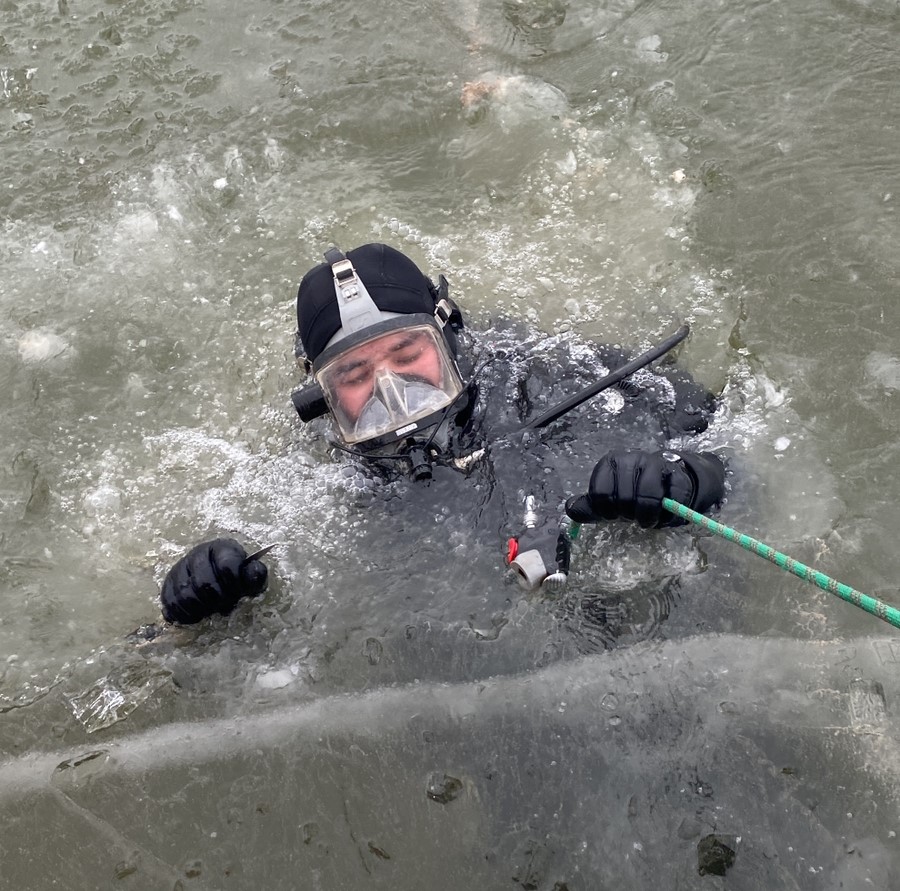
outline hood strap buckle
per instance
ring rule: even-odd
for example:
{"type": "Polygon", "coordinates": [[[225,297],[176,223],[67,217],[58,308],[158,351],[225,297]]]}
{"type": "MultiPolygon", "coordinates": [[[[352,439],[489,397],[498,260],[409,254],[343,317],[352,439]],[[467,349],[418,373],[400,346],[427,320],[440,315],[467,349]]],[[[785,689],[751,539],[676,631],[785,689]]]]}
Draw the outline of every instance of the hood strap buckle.
{"type": "Polygon", "coordinates": [[[445,276],[440,275],[436,297],[434,315],[441,328],[449,324],[455,331],[463,327],[463,317],[458,305],[449,296],[449,284],[445,276]]]}

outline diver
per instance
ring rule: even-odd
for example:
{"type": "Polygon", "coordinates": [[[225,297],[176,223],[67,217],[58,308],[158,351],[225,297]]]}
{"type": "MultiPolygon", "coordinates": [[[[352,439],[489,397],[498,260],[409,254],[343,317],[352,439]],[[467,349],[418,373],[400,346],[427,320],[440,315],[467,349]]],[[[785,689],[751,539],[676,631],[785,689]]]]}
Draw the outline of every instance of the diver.
{"type": "MultiPolygon", "coordinates": [[[[618,388],[618,410],[602,414],[606,455],[591,454],[596,427],[579,436],[565,421],[548,425],[586,397],[577,394],[556,411],[544,411],[536,424],[534,410],[556,393],[543,376],[520,363],[521,332],[507,331],[506,343],[478,343],[467,327],[442,275],[436,286],[407,256],[386,244],[366,244],[344,253],[334,247],[325,253],[325,262],[308,271],[298,287],[296,354],[311,380],[292,394],[293,405],[304,423],[329,422],[330,445],[379,478],[407,477],[419,489],[439,475],[466,479],[478,467],[492,462],[492,483],[505,490],[507,571],[526,589],[554,591],[566,584],[570,569],[571,542],[580,524],[619,519],[655,529],[684,523],[661,506],[667,496],[702,513],[721,503],[725,494],[725,465],[715,453],[670,446],[706,430],[716,399],[684,373],[672,368],[641,383],[637,369],[650,359],[632,360],[618,348],[594,345],[596,356],[618,388]],[[586,491],[570,494],[579,481],[588,476],[586,491]],[[576,454],[590,455],[588,465],[573,458],[576,454]]],[[[234,538],[219,538],[198,544],[173,565],[160,590],[162,613],[168,623],[193,624],[214,614],[229,614],[242,598],[260,595],[267,587],[268,569],[261,559],[269,547],[250,555],[234,538]]],[[[577,385],[578,368],[550,369],[553,384],[577,385]]],[[[649,357],[655,358],[685,336],[687,329],[649,357]]]]}

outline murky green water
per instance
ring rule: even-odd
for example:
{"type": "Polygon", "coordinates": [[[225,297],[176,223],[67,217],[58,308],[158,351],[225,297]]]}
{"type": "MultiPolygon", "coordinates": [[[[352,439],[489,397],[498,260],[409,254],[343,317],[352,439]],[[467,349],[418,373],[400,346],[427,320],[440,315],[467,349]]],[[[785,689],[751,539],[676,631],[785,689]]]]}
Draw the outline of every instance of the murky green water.
{"type": "Polygon", "coordinates": [[[360,887],[535,888],[696,887],[698,838],[711,832],[741,837],[729,888],[887,888],[900,871],[895,696],[891,643],[880,639],[874,663],[861,657],[889,627],[725,543],[682,531],[649,535],[618,526],[586,536],[564,601],[531,601],[501,582],[501,529],[472,541],[479,491],[441,481],[377,523],[348,497],[341,465],[293,415],[288,394],[302,379],[292,357],[296,282],[326,247],[382,239],[405,250],[433,275],[443,272],[480,330],[510,316],[547,335],[647,346],[687,319],[694,330],[681,362],[723,398],[723,410],[700,444],[730,450],[735,475],[721,519],[864,591],[899,604],[894,527],[900,367],[898,308],[900,9],[893,0],[806,2],[498,2],[0,3],[0,148],[3,160],[0,305],[0,750],[11,791],[2,798],[3,882],[12,887],[360,887]],[[256,546],[280,541],[269,594],[235,614],[137,649],[123,635],[157,616],[156,589],[168,565],[196,540],[227,531],[256,546]],[[137,707],[112,726],[89,733],[74,715],[103,681],[123,687],[137,707]],[[235,720],[243,742],[216,753],[217,724],[204,725],[196,752],[185,722],[235,720]],[[452,801],[428,796],[445,772],[463,785],[452,801]],[[358,726],[343,716],[341,695],[365,692],[358,726]],[[561,706],[545,689],[552,682],[585,692],[561,706]],[[81,884],[65,875],[67,852],[82,849],[81,884]],[[728,690],[728,651],[741,657],[728,690]],[[56,762],[77,765],[59,782],[56,762]]]}

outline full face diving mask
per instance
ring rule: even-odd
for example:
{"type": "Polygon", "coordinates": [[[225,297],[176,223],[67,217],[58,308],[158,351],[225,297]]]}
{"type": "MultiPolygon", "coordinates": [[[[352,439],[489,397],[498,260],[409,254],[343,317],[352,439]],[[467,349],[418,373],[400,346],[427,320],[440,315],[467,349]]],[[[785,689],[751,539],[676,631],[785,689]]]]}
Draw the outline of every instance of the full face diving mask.
{"type": "Polygon", "coordinates": [[[314,370],[315,378],[323,390],[339,435],[346,444],[394,441],[411,435],[437,421],[432,416],[446,409],[462,392],[463,384],[440,331],[427,316],[418,314],[389,320],[376,326],[366,339],[348,346],[342,341],[337,355],[327,356],[331,349],[326,350],[314,370]]]}
{"type": "Polygon", "coordinates": [[[332,267],[342,322],[342,328],[312,365],[315,379],[322,389],[338,434],[347,445],[396,443],[406,439],[442,420],[445,412],[462,393],[463,384],[438,321],[425,313],[393,314],[379,310],[348,260],[342,257],[332,267]]]}

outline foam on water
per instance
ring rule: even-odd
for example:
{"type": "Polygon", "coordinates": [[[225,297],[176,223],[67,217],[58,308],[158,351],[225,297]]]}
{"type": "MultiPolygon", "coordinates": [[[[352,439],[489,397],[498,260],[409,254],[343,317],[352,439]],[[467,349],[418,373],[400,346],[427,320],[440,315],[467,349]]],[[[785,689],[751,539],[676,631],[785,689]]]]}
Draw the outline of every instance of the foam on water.
{"type": "Polygon", "coordinates": [[[44,330],[32,330],[24,333],[18,340],[18,352],[22,361],[27,364],[33,364],[45,362],[61,358],[69,349],[69,344],[61,337],[55,333],[44,330]]]}

